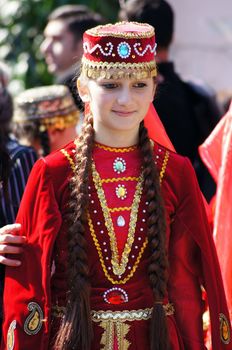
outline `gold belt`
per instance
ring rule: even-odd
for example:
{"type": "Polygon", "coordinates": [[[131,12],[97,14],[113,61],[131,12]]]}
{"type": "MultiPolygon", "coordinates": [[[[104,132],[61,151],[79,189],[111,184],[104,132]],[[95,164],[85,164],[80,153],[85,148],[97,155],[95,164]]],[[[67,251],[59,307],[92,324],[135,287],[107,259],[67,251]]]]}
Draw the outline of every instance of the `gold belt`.
{"type": "MultiPolygon", "coordinates": [[[[98,324],[103,330],[100,344],[103,345],[102,350],[113,350],[114,346],[115,338],[117,339],[118,350],[128,350],[131,345],[127,338],[126,338],[131,326],[125,322],[128,322],[146,320],[150,319],[152,314],[153,308],[148,308],[144,309],[134,310],[112,311],[110,310],[104,311],[99,311],[91,310],[91,317],[93,322],[100,323],[98,324]]],[[[52,306],[52,312],[53,316],[59,317],[63,316],[65,311],[65,307],[60,307],[57,305],[52,306]]],[[[163,306],[166,316],[174,314],[174,308],[173,304],[169,303],[163,306]]]]}
{"type": "MultiPolygon", "coordinates": [[[[151,316],[153,308],[148,308],[144,309],[134,310],[112,311],[110,310],[104,311],[98,311],[92,310],[91,313],[91,317],[94,322],[105,321],[128,321],[143,320],[147,320],[152,317],[151,316]]],[[[55,306],[52,306],[52,312],[53,316],[57,317],[61,317],[64,315],[65,311],[65,307],[61,307],[57,305],[53,305],[55,306]]],[[[168,316],[174,314],[174,308],[173,304],[169,303],[166,304],[162,306],[164,307],[166,316],[168,316]]]]}
{"type": "MultiPolygon", "coordinates": [[[[150,319],[152,314],[153,308],[148,308],[144,309],[134,310],[113,311],[109,310],[105,311],[98,311],[92,310],[91,315],[92,319],[94,322],[105,321],[111,321],[115,322],[122,321],[120,322],[129,321],[146,320],[150,319]]],[[[174,314],[174,308],[173,304],[168,303],[168,304],[163,305],[165,312],[166,316],[174,314]]]]}

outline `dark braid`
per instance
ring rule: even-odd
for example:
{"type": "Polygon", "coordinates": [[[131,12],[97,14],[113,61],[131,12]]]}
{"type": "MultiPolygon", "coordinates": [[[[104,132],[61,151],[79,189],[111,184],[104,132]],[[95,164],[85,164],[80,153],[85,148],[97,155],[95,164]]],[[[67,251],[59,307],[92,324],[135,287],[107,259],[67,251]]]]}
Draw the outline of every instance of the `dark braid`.
{"type": "Polygon", "coordinates": [[[69,350],[73,349],[84,350],[89,350],[93,336],[90,308],[90,287],[88,263],[88,259],[86,249],[85,227],[86,221],[86,212],[88,204],[88,182],[91,165],[91,160],[94,137],[94,131],[92,123],[92,117],[88,116],[81,134],[78,140],[76,158],[76,171],[72,181],[72,186],[70,206],[74,214],[72,217],[72,224],[68,233],[68,247],[69,251],[68,262],[68,274],[69,288],[66,312],[58,334],[55,346],[55,350],[69,350]]]}
{"type": "Polygon", "coordinates": [[[27,144],[33,145],[34,142],[38,140],[42,150],[40,156],[45,156],[49,154],[51,150],[50,147],[50,141],[48,133],[46,129],[44,129],[39,120],[31,121],[29,120],[24,123],[20,123],[16,122],[13,125],[13,131],[16,137],[17,138],[21,141],[25,141],[25,140],[29,143],[27,144]]]}
{"type": "Polygon", "coordinates": [[[49,136],[47,130],[41,131],[39,127],[38,130],[38,135],[40,142],[40,143],[42,150],[42,154],[40,155],[45,156],[49,154],[51,150],[50,149],[50,141],[49,136]]]}
{"type": "Polygon", "coordinates": [[[7,202],[9,201],[8,185],[8,181],[10,174],[11,164],[11,160],[8,152],[7,145],[7,138],[5,132],[2,127],[1,125],[0,128],[0,182],[2,186],[4,196],[7,202]]]}
{"type": "Polygon", "coordinates": [[[8,184],[8,180],[10,175],[11,165],[11,159],[7,147],[7,143],[9,139],[10,129],[10,124],[12,119],[13,113],[13,103],[12,98],[10,94],[7,89],[3,88],[4,89],[0,89],[0,183],[3,189],[3,194],[6,200],[9,201],[8,184]]]}
{"type": "Polygon", "coordinates": [[[167,272],[168,266],[165,246],[166,226],[164,206],[160,191],[159,175],[155,166],[153,152],[150,140],[149,141],[147,130],[142,122],[140,126],[139,135],[139,146],[142,152],[144,172],[144,186],[148,203],[147,209],[148,213],[147,228],[147,232],[149,244],[151,251],[150,263],[148,268],[148,272],[154,296],[154,305],[151,323],[151,328],[150,332],[151,336],[151,350],[167,350],[169,346],[167,329],[165,312],[162,303],[167,291],[167,272]]]}

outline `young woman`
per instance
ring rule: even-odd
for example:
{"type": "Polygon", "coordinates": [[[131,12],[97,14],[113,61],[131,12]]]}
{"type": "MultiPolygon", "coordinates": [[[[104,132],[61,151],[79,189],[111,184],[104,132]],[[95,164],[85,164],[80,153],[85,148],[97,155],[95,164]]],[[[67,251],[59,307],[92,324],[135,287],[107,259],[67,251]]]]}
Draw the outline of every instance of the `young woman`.
{"type": "Polygon", "coordinates": [[[87,31],[84,36],[81,76],[78,80],[79,93],[86,106],[85,123],[80,137],[62,149],[37,162],[32,172],[20,209],[17,220],[22,226],[21,234],[27,236],[28,244],[22,257],[22,265],[17,269],[7,268],[5,295],[5,314],[2,349],[65,349],[98,350],[178,349],[204,350],[202,318],[204,307],[201,295],[202,285],[207,291],[211,317],[213,350],[231,349],[228,313],[218,263],[201,196],[194,172],[189,161],[150,139],[144,121],[155,92],[155,79],[156,73],[154,28],[146,24],[130,23],[118,23],[97,27],[87,31]]]}

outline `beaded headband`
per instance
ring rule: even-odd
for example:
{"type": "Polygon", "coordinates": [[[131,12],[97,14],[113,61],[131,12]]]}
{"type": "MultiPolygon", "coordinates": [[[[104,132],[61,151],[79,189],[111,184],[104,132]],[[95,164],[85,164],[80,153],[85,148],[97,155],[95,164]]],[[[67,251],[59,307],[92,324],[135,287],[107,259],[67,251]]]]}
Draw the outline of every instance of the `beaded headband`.
{"type": "Polygon", "coordinates": [[[80,112],[79,112],[67,87],[63,85],[52,85],[50,86],[38,87],[26,90],[18,95],[15,100],[14,122],[23,124],[32,121],[40,120],[41,131],[48,129],[57,129],[62,130],[68,127],[76,125],[79,119],[80,112]]]}
{"type": "Polygon", "coordinates": [[[133,77],[138,79],[157,76],[155,56],[156,47],[154,29],[152,26],[145,23],[129,22],[119,22],[115,24],[101,25],[86,31],[83,37],[83,53],[81,73],[92,79],[96,79],[100,77],[108,79],[113,78],[133,77]]]}

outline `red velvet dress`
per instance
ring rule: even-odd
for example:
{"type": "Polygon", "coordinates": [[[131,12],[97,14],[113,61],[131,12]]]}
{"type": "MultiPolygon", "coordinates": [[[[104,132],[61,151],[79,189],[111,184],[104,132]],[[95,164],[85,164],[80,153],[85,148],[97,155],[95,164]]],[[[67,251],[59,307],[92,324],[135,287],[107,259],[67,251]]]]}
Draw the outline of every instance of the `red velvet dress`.
{"type": "MultiPolygon", "coordinates": [[[[134,350],[149,349],[149,331],[150,317],[153,299],[147,272],[149,261],[149,251],[146,239],[147,201],[140,182],[142,160],[138,148],[118,149],[108,149],[101,145],[95,145],[93,153],[94,168],[89,183],[89,200],[88,223],[86,227],[91,286],[91,305],[94,335],[91,350],[103,349],[108,350],[134,350]]],[[[40,350],[52,349],[51,340],[54,336],[57,321],[65,308],[67,287],[67,222],[69,195],[69,180],[73,170],[73,156],[76,146],[71,142],[63,151],[59,151],[37,162],[31,174],[17,219],[22,225],[22,234],[27,235],[29,243],[25,248],[21,268],[7,268],[5,295],[5,316],[2,345],[1,349],[40,350]]],[[[229,329],[227,321],[228,314],[216,256],[196,179],[189,161],[155,144],[154,149],[154,160],[158,167],[167,216],[167,244],[169,256],[169,273],[168,294],[164,301],[165,305],[173,304],[166,312],[172,350],[204,350],[202,322],[203,303],[201,297],[201,283],[208,291],[212,327],[214,350],[231,349],[229,329]]]]}

